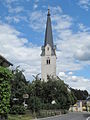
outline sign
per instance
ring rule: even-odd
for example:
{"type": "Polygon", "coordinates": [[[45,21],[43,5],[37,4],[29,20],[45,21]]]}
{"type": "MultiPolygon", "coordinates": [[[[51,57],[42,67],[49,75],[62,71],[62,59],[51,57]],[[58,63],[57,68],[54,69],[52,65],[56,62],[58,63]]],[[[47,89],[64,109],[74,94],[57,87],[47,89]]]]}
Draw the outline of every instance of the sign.
{"type": "Polygon", "coordinates": [[[28,94],[24,94],[23,97],[23,98],[27,98],[25,99],[29,98],[29,95],[28,94]]]}

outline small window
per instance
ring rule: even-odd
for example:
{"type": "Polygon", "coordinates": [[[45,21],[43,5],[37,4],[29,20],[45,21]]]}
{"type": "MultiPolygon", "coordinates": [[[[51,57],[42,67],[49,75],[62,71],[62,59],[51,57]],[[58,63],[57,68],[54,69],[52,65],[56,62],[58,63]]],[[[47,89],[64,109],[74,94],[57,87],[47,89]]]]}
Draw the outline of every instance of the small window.
{"type": "Polygon", "coordinates": [[[50,59],[49,59],[47,60],[46,61],[47,66],[49,63],[50,65],[50,59]]]}
{"type": "Polygon", "coordinates": [[[49,47],[47,47],[48,52],[49,51],[49,47]]]}
{"type": "Polygon", "coordinates": [[[46,62],[48,65],[48,60],[46,62]]]}
{"type": "Polygon", "coordinates": [[[49,62],[50,65],[50,58],[48,62],[49,62]]]}

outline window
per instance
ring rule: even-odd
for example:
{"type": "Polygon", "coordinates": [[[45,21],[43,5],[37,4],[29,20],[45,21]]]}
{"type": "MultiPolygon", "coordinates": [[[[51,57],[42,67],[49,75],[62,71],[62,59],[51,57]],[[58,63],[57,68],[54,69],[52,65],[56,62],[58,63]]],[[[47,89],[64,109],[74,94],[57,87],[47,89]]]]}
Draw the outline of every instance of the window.
{"type": "Polygon", "coordinates": [[[49,62],[50,65],[50,58],[48,62],[49,62]]]}
{"type": "Polygon", "coordinates": [[[50,64],[50,59],[47,59],[46,62],[47,65],[50,64]]]}
{"type": "Polygon", "coordinates": [[[48,65],[48,61],[47,59],[47,63],[48,65]]]}
{"type": "Polygon", "coordinates": [[[49,51],[49,47],[47,47],[48,52],[49,51]]]}

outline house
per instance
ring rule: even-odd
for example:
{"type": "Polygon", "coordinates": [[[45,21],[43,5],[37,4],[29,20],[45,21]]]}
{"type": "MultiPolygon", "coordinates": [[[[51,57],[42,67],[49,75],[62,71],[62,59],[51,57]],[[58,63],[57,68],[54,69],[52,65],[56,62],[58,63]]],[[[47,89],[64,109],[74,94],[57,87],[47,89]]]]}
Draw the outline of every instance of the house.
{"type": "Polygon", "coordinates": [[[87,111],[90,112],[90,96],[88,97],[87,98],[86,102],[87,106],[87,111]]]}
{"type": "Polygon", "coordinates": [[[0,55],[0,66],[5,67],[13,66],[14,65],[7,60],[7,59],[0,55]]]}
{"type": "Polygon", "coordinates": [[[70,107],[69,111],[75,112],[79,112],[86,111],[87,110],[86,105],[86,100],[77,100],[76,104],[75,104],[71,106],[70,107]]]}

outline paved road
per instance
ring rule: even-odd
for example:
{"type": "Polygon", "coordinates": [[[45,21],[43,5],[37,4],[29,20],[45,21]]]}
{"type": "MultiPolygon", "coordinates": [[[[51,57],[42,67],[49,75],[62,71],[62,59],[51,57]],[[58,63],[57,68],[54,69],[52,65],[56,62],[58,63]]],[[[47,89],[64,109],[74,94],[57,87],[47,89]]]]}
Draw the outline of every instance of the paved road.
{"type": "Polygon", "coordinates": [[[66,115],[59,116],[48,118],[38,119],[41,120],[90,120],[89,116],[90,118],[90,114],[88,113],[70,113],[68,114],[64,114],[66,115]]]}

